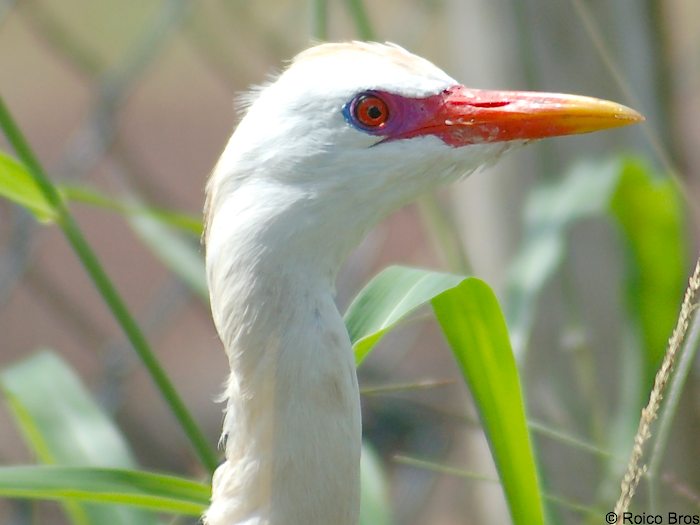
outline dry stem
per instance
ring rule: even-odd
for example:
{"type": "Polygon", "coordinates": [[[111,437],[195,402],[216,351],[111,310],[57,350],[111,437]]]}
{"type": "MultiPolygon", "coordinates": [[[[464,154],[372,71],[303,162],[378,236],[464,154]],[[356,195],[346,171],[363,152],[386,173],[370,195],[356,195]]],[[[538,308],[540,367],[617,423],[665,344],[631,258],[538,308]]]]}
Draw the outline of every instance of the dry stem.
{"type": "Polygon", "coordinates": [[[669,341],[668,348],[655,378],[654,386],[647,405],[642,411],[637,433],[634,439],[634,445],[625,475],[621,484],[621,494],[615,506],[615,512],[620,524],[621,517],[628,509],[640,480],[646,471],[647,465],[638,465],[643,455],[644,445],[651,435],[650,426],[657,417],[662,398],[670,378],[682,343],[689,325],[690,319],[696,306],[696,293],[700,288],[700,259],[698,259],[692,276],[685,294],[676,326],[669,341]]]}

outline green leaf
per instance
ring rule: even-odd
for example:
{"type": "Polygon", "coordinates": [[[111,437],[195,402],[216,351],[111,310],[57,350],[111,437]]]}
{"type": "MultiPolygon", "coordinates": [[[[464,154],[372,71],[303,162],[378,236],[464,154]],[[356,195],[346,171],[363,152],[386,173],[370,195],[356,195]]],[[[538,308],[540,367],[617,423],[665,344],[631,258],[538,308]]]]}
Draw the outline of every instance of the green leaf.
{"type": "MultiPolygon", "coordinates": [[[[57,191],[65,201],[77,202],[128,216],[145,215],[166,225],[199,237],[203,230],[202,222],[198,217],[149,206],[140,205],[121,199],[115,199],[91,188],[83,186],[57,186],[57,191]]],[[[28,209],[40,222],[50,222],[56,220],[57,214],[23,164],[0,150],[0,196],[5,198],[28,209]]]]}
{"type": "Polygon", "coordinates": [[[197,217],[173,211],[142,205],[122,199],[116,199],[108,196],[94,189],[83,186],[59,186],[59,191],[66,200],[80,203],[130,216],[137,215],[146,215],[163,223],[163,224],[200,237],[203,230],[202,221],[197,217]]]}
{"type": "Polygon", "coordinates": [[[3,152],[0,152],[0,196],[22,206],[31,212],[40,222],[50,222],[56,219],[56,212],[34,181],[25,166],[3,152]]]}
{"type": "MultiPolygon", "coordinates": [[[[197,516],[202,514],[208,503],[211,489],[206,485],[178,477],[131,470],[99,468],[44,466],[14,466],[0,468],[0,497],[19,498],[107,504],[142,508],[159,512],[197,516]]],[[[123,519],[119,522],[109,521],[92,521],[97,524],[129,523],[123,519]]]]}
{"type": "MultiPolygon", "coordinates": [[[[126,467],[135,467],[135,461],[124,438],[114,424],[93,401],[89,393],[70,369],[55,353],[43,352],[0,372],[0,384],[12,413],[27,442],[42,463],[77,466],[126,467]]],[[[112,507],[97,507],[73,504],[65,507],[75,523],[99,523],[143,525],[154,523],[150,515],[137,510],[112,507]]]]}
{"type": "Polygon", "coordinates": [[[348,309],[345,317],[358,363],[362,361],[386,332],[423,304],[431,302],[440,323],[474,397],[500,476],[515,524],[539,525],[543,523],[542,507],[534,458],[528,433],[518,374],[503,315],[494,294],[487,285],[478,279],[397,266],[389,268],[378,275],[363,289],[348,309]]]}
{"type": "Polygon", "coordinates": [[[475,278],[464,279],[457,287],[446,291],[432,300],[435,313],[474,398],[499,474],[513,522],[517,525],[540,525],[544,523],[543,509],[534,457],[526,423],[525,413],[519,378],[504,317],[494,294],[485,282],[475,278]]]}
{"type": "Polygon", "coordinates": [[[357,366],[361,363],[385,334],[401,321],[420,307],[428,303],[433,297],[458,284],[464,278],[456,275],[397,266],[393,266],[386,269],[370,281],[359,293],[348,308],[344,319],[353,345],[357,366]]]}
{"type": "Polygon", "coordinates": [[[640,324],[644,351],[645,374],[647,385],[651,385],[655,374],[666,349],[668,339],[675,324],[678,307],[682,296],[685,278],[685,249],[683,219],[683,211],[679,196],[671,179],[655,177],[647,165],[638,159],[627,159],[621,164],[618,184],[610,203],[610,208],[624,233],[628,248],[629,256],[627,277],[628,307],[640,324]]]}
{"type": "MultiPolygon", "coordinates": [[[[547,282],[563,265],[569,227],[575,221],[592,217],[607,217],[619,229],[621,239],[627,249],[626,289],[627,299],[627,322],[621,327],[624,343],[620,351],[620,365],[625,371],[619,382],[619,398],[615,416],[608,426],[609,446],[614,453],[627,452],[628,444],[636,431],[638,422],[636,415],[643,405],[673,326],[684,283],[684,254],[683,215],[679,197],[671,181],[658,176],[641,160],[631,157],[620,157],[608,161],[579,163],[562,179],[548,186],[537,188],[528,199],[523,246],[510,270],[506,305],[511,336],[518,358],[523,356],[536,312],[539,295],[547,282]]],[[[599,484],[599,494],[605,499],[615,489],[622,474],[618,465],[611,463],[604,478],[599,484]]]]}
{"type": "Polygon", "coordinates": [[[196,451],[202,463],[211,471],[215,470],[217,462],[216,455],[175,388],[152,351],[141,329],[129,311],[67,207],[57,188],[49,178],[16,123],[0,95],[0,126],[9,142],[27,168],[30,175],[56,213],[57,217],[56,222],[113,315],[134,348],[160,392],[196,451]]]}
{"type": "Polygon", "coordinates": [[[628,305],[633,319],[638,325],[643,344],[645,379],[650,384],[671,332],[682,293],[685,276],[682,207],[671,180],[655,176],[646,164],[634,157],[623,157],[601,162],[585,162],[577,164],[561,181],[535,189],[526,204],[524,242],[510,269],[506,305],[511,337],[518,356],[524,351],[537,310],[537,302],[542,289],[563,263],[569,227],[573,222],[592,217],[610,217],[620,228],[628,248],[628,275],[632,275],[628,288],[628,305]]]}
{"type": "MultiPolygon", "coordinates": [[[[108,197],[97,191],[83,187],[67,186],[59,187],[58,191],[64,200],[75,201],[123,214],[140,237],[171,270],[204,299],[209,299],[202,258],[193,244],[174,231],[174,228],[199,236],[202,231],[201,221],[187,215],[158,209],[108,197]]],[[[38,220],[45,222],[54,221],[57,215],[24,166],[12,158],[0,152],[0,195],[26,208],[34,214],[38,220]]]]}
{"type": "Polygon", "coordinates": [[[177,275],[196,293],[204,300],[208,301],[208,291],[203,258],[197,245],[193,244],[190,239],[183,237],[157,217],[145,212],[128,216],[128,222],[141,239],[166,266],[177,275]]]}
{"type": "Polygon", "coordinates": [[[363,443],[361,461],[361,494],[360,525],[390,525],[392,522],[387,483],[380,460],[374,451],[367,443],[363,443]]]}

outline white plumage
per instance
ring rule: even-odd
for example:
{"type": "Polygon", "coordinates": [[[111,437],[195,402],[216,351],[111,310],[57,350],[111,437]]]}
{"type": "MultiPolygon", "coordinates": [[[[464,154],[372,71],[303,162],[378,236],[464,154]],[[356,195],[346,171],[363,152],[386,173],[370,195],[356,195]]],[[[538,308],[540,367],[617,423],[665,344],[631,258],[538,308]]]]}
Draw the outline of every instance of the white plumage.
{"type": "MultiPolygon", "coordinates": [[[[385,215],[437,185],[459,178],[498,156],[513,143],[511,139],[473,139],[461,147],[426,128],[408,138],[383,134],[381,126],[369,131],[358,126],[352,112],[358,93],[386,93],[409,101],[438,96],[459,84],[431,63],[394,45],[350,43],[318,45],[300,54],[278,78],[258,92],[223,153],[207,186],[206,224],[206,262],[213,318],[229,358],[231,374],[226,387],[226,413],[223,433],[226,461],[215,471],[211,506],[204,517],[207,525],[356,525],[358,521],[361,429],[359,391],[348,334],[334,302],[334,281],[341,262],[367,231],[385,215]]],[[[393,108],[388,119],[400,118],[393,108]]],[[[459,120],[465,131],[472,124],[459,120]]],[[[368,115],[375,117],[378,110],[370,108],[368,115]]]]}

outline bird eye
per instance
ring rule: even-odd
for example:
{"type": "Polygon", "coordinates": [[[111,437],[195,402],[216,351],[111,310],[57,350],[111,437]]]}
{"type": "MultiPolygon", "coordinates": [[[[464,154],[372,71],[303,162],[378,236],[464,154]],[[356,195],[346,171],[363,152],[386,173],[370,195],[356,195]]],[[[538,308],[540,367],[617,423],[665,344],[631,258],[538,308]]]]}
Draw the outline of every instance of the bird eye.
{"type": "Polygon", "coordinates": [[[377,129],[382,127],[387,121],[389,117],[389,110],[385,101],[373,94],[362,94],[355,99],[353,113],[355,119],[361,126],[372,129],[377,129]]]}

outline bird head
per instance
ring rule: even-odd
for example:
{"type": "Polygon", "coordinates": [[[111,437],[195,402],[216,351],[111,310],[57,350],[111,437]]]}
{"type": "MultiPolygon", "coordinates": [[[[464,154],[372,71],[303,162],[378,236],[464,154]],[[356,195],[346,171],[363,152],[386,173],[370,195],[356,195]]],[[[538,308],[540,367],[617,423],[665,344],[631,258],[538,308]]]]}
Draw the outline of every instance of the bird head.
{"type": "Polygon", "coordinates": [[[356,43],[320,44],[299,54],[282,74],[249,97],[247,111],[224,152],[208,186],[209,214],[237,193],[237,214],[255,206],[258,220],[266,221],[270,214],[281,217],[287,228],[293,223],[310,230],[317,239],[326,227],[329,238],[351,238],[351,244],[381,217],[432,188],[461,177],[495,160],[512,145],[546,137],[582,133],[625,125],[643,120],[637,112],[615,103],[587,97],[545,93],[477,90],[465,87],[430,62],[392,44],[356,43]]]}

